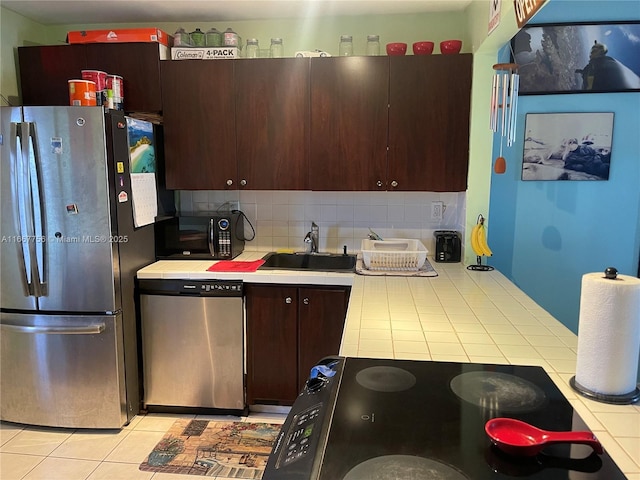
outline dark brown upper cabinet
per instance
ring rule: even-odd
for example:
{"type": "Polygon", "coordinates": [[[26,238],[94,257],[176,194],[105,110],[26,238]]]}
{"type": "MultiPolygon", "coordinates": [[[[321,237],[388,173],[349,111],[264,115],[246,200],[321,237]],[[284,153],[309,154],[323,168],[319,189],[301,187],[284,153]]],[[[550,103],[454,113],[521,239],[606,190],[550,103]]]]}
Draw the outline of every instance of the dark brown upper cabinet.
{"type": "Polygon", "coordinates": [[[163,110],[166,184],[168,189],[195,189],[212,190],[237,189],[236,132],[236,122],[234,92],[234,61],[226,60],[183,60],[162,62],[162,88],[164,96],[163,110]]]}
{"type": "Polygon", "coordinates": [[[389,142],[388,165],[388,190],[417,191],[464,191],[467,187],[469,144],[469,131],[472,58],[471,54],[453,55],[396,56],[390,57],[389,96],[389,142]]]}
{"type": "Polygon", "coordinates": [[[314,190],[459,191],[467,189],[472,54],[440,55],[311,59],[311,103],[310,188],[314,190]]]}
{"type": "Polygon", "coordinates": [[[386,190],[388,109],[389,58],[382,57],[350,57],[314,58],[311,62],[311,121],[309,185],[312,190],[386,190]]]}
{"type": "Polygon", "coordinates": [[[166,50],[166,47],[156,43],[149,42],[145,43],[109,44],[103,43],[87,44],[87,62],[88,68],[102,70],[110,74],[122,76],[124,80],[124,107],[126,112],[161,112],[163,108],[160,77],[160,49],[166,50]]]}
{"type": "Polygon", "coordinates": [[[239,189],[298,190],[308,189],[309,95],[309,58],[288,58],[284,59],[254,59],[235,62],[235,96],[237,143],[236,153],[238,165],[239,189]]]}
{"type": "Polygon", "coordinates": [[[309,59],[256,59],[252,60],[215,60],[211,61],[191,60],[162,62],[162,86],[165,93],[164,112],[166,175],[168,188],[181,189],[307,189],[308,170],[309,112],[309,59]]]}
{"type": "Polygon", "coordinates": [[[143,112],[160,113],[163,107],[160,83],[160,66],[161,50],[167,48],[157,43],[102,43],[42,46],[27,46],[18,48],[18,55],[22,100],[24,105],[69,105],[68,80],[82,78],[81,71],[87,69],[104,71],[108,73],[122,76],[124,83],[124,107],[126,112],[143,112]]]}
{"type": "Polygon", "coordinates": [[[58,46],[40,46],[18,47],[18,54],[22,104],[28,106],[68,106],[70,102],[68,80],[81,78],[81,70],[86,69],[86,50],[85,45],[62,45],[58,46]]]}
{"type": "Polygon", "coordinates": [[[162,62],[167,187],[173,189],[266,189],[344,191],[465,191],[467,183],[472,55],[462,54],[391,57],[351,57],[296,59],[219,60],[215,61],[190,60],[162,62]]]}

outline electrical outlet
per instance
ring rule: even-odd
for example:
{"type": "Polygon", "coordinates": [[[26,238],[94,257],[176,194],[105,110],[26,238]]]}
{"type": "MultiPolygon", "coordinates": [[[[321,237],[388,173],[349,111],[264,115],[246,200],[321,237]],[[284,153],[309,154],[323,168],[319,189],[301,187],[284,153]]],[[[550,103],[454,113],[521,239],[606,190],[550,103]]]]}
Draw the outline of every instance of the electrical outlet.
{"type": "Polygon", "coordinates": [[[444,209],[445,208],[443,202],[439,201],[435,201],[431,202],[431,220],[434,221],[442,221],[443,217],[444,209]]]}

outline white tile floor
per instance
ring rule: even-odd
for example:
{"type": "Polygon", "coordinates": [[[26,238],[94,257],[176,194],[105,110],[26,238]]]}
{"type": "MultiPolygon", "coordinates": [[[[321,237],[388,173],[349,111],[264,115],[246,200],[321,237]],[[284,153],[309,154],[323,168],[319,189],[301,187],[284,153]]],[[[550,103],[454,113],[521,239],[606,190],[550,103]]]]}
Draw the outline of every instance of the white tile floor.
{"type": "MultiPolygon", "coordinates": [[[[36,427],[0,422],[0,479],[7,480],[194,480],[195,476],[156,473],[141,471],[138,467],[175,421],[179,418],[193,418],[220,421],[242,421],[275,423],[282,424],[287,415],[278,413],[252,413],[246,417],[199,415],[153,414],[135,417],[129,425],[120,430],[105,430],[65,429],[36,427]]],[[[224,477],[214,477],[218,480],[228,480],[224,477]]]]}

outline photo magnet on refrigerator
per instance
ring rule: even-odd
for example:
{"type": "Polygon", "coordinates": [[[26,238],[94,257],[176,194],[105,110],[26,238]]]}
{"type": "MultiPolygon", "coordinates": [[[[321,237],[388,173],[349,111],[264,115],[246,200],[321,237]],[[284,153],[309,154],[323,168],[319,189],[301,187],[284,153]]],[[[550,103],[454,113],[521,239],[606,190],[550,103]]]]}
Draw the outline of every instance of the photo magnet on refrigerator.
{"type": "Polygon", "coordinates": [[[52,137],[51,140],[51,153],[56,154],[61,154],[63,153],[62,146],[62,138],[58,137],[52,137]]]}

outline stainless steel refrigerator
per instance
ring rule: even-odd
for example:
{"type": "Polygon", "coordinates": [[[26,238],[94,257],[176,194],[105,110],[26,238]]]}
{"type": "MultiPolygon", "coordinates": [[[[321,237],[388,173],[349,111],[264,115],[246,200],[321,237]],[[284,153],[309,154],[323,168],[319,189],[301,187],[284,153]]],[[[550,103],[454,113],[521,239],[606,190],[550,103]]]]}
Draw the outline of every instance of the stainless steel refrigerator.
{"type": "Polygon", "coordinates": [[[134,281],[136,271],[155,260],[153,225],[134,229],[126,118],[119,112],[106,113],[101,107],[2,107],[0,111],[0,220],[0,369],[0,416],[2,420],[35,425],[84,428],[120,428],[140,411],[140,388],[134,281]]]}

